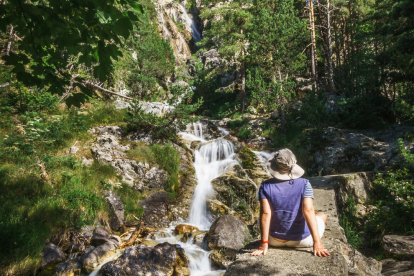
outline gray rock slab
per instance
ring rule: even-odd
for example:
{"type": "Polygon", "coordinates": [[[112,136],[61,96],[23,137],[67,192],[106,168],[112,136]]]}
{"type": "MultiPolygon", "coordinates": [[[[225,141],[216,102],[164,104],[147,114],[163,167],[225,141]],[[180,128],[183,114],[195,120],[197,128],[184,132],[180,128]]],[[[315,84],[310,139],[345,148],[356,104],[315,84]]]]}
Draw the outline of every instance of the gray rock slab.
{"type": "Polygon", "coordinates": [[[250,253],[259,247],[259,240],[249,244],[239,252],[234,263],[228,268],[225,276],[236,276],[247,275],[251,276],[276,275],[355,275],[381,275],[381,263],[371,258],[367,258],[347,244],[343,228],[339,224],[335,199],[335,194],[331,175],[326,177],[311,178],[310,181],[313,187],[315,199],[314,204],[316,212],[324,212],[328,217],[326,228],[322,241],[325,248],[329,250],[331,256],[326,258],[314,257],[312,253],[312,248],[302,248],[298,249],[290,248],[270,248],[267,256],[251,256],[250,253]]]}
{"type": "Polygon", "coordinates": [[[382,242],[384,250],[386,256],[397,256],[401,257],[405,259],[412,260],[414,261],[414,235],[410,236],[387,235],[385,237],[384,235],[382,242]]]}

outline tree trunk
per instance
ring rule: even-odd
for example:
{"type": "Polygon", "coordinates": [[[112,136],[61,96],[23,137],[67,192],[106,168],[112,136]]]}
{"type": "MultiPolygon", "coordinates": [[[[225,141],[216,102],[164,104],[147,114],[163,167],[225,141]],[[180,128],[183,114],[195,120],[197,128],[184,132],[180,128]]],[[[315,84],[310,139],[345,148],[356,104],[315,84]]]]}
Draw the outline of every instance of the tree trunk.
{"type": "Polygon", "coordinates": [[[309,0],[309,5],[310,13],[309,11],[310,20],[311,40],[311,48],[312,68],[312,74],[316,84],[316,88],[318,88],[318,81],[317,62],[316,42],[315,27],[314,9],[313,6],[313,0],[309,0]]]}
{"type": "MultiPolygon", "coordinates": [[[[242,105],[241,112],[244,113],[245,105],[245,94],[246,72],[246,68],[244,58],[245,53],[244,50],[243,40],[242,39],[241,57],[242,55],[241,69],[240,67],[241,73],[240,71],[241,77],[240,96],[242,105]]],[[[243,34],[243,30],[242,28],[240,33],[243,34]]]]}
{"type": "Polygon", "coordinates": [[[327,0],[327,22],[328,42],[328,78],[329,84],[331,88],[332,92],[335,92],[336,90],[333,77],[334,73],[333,74],[333,69],[332,50],[332,46],[331,31],[330,12],[331,14],[330,5],[330,0],[327,0]]]}
{"type": "Polygon", "coordinates": [[[9,36],[9,38],[7,42],[6,47],[5,55],[8,56],[10,54],[11,46],[13,39],[14,29],[13,25],[10,25],[9,36]]]}

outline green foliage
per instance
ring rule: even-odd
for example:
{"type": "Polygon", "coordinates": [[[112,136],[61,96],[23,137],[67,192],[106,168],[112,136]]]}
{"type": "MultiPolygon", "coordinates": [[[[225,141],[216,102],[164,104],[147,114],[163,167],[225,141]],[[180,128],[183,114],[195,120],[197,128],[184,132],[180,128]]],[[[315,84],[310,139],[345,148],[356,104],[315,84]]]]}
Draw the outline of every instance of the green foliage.
{"type": "MultiPolygon", "coordinates": [[[[105,81],[112,70],[113,61],[118,59],[121,55],[119,48],[122,44],[121,37],[127,39],[133,27],[133,23],[138,21],[137,13],[142,13],[142,6],[131,0],[123,0],[116,4],[112,1],[54,1],[42,2],[36,1],[24,2],[16,0],[10,0],[3,5],[0,14],[0,31],[6,32],[6,28],[10,25],[14,26],[14,31],[21,39],[18,43],[18,52],[13,52],[7,56],[3,55],[2,58],[7,65],[13,65],[12,71],[16,78],[28,87],[36,86],[47,89],[52,93],[62,95],[65,91],[64,87],[69,85],[70,75],[68,68],[71,58],[80,56],[78,62],[88,67],[94,66],[93,74],[95,78],[99,78],[101,82],[105,81]]],[[[82,84],[83,78],[78,76],[76,85],[81,89],[83,93],[76,93],[67,99],[67,103],[78,105],[85,100],[85,95],[91,95],[91,91],[82,84]]]]}
{"type": "Polygon", "coordinates": [[[373,246],[379,246],[383,236],[387,234],[406,235],[410,235],[414,233],[414,185],[414,180],[413,173],[406,169],[398,169],[398,170],[378,174],[374,182],[374,197],[373,202],[377,208],[370,213],[367,218],[367,222],[365,226],[366,236],[369,243],[373,246]]]}
{"type": "Polygon", "coordinates": [[[9,90],[4,92],[4,95],[0,99],[0,112],[18,113],[33,112],[38,112],[47,109],[51,109],[55,108],[58,102],[58,98],[50,93],[43,90],[34,89],[33,92],[29,90],[20,83],[16,82],[9,90]]]}
{"type": "Polygon", "coordinates": [[[179,190],[180,186],[179,179],[179,172],[180,156],[178,151],[170,144],[163,146],[156,144],[152,145],[152,150],[156,159],[157,164],[159,165],[161,169],[165,170],[168,174],[168,178],[167,183],[165,190],[169,193],[170,197],[174,198],[177,194],[179,190]]]}
{"type": "MultiPolygon", "coordinates": [[[[131,96],[138,99],[144,99],[148,100],[159,92],[159,83],[165,87],[165,83],[168,78],[172,76],[175,70],[175,59],[173,51],[168,40],[164,40],[158,32],[158,28],[153,19],[148,15],[143,15],[139,28],[134,28],[130,36],[125,42],[126,49],[123,52],[124,57],[118,62],[115,75],[119,78],[124,78],[127,72],[127,76],[125,82],[127,87],[131,92],[131,96]]],[[[148,5],[148,9],[155,10],[155,6],[151,1],[148,5]]]]}
{"type": "Polygon", "coordinates": [[[126,221],[133,221],[135,220],[134,216],[138,218],[142,217],[144,213],[144,208],[140,206],[139,205],[139,201],[143,199],[142,195],[139,193],[133,188],[128,185],[124,184],[116,191],[117,195],[119,195],[122,202],[124,204],[125,218],[126,221]]]}
{"type": "Polygon", "coordinates": [[[1,259],[0,266],[3,267],[15,261],[21,261],[30,256],[38,259],[45,240],[58,229],[73,228],[78,228],[84,225],[90,225],[97,222],[98,214],[107,208],[103,198],[99,195],[102,190],[101,177],[114,177],[114,171],[109,170],[104,166],[95,165],[91,168],[86,168],[71,157],[57,158],[46,155],[42,160],[48,170],[53,168],[52,182],[49,183],[39,177],[39,171],[36,166],[32,166],[28,163],[19,165],[2,162],[0,173],[0,189],[3,191],[0,196],[1,205],[0,209],[0,232],[3,237],[0,241],[0,255],[1,259]],[[25,174],[21,173],[23,168],[25,174]]]}
{"type": "Polygon", "coordinates": [[[359,220],[356,219],[357,209],[354,197],[352,196],[347,196],[345,204],[342,207],[340,211],[340,225],[343,227],[348,243],[355,248],[358,249],[360,248],[363,242],[363,238],[362,234],[359,230],[361,226],[359,220]]]}
{"type": "Polygon", "coordinates": [[[396,121],[392,109],[392,102],[388,98],[383,96],[369,95],[369,96],[346,98],[341,98],[338,104],[343,113],[340,115],[341,123],[344,127],[357,128],[381,128],[396,121]]]}
{"type": "Polygon", "coordinates": [[[254,162],[256,158],[255,154],[249,149],[246,147],[244,147],[239,153],[240,158],[242,162],[242,165],[244,169],[253,169],[254,167],[254,162]]]}
{"type": "Polygon", "coordinates": [[[133,102],[128,112],[126,130],[128,132],[135,132],[137,131],[146,133],[151,135],[153,139],[164,139],[173,141],[177,139],[177,129],[183,129],[188,123],[197,121],[199,118],[192,115],[202,104],[202,98],[195,103],[190,102],[194,93],[189,87],[173,86],[170,87],[173,96],[172,99],[167,101],[167,103],[174,108],[170,111],[167,111],[164,115],[158,116],[151,113],[147,113],[141,106],[139,102],[133,102]]]}
{"type": "Polygon", "coordinates": [[[244,126],[245,127],[242,127],[239,131],[237,135],[237,137],[239,137],[245,140],[246,140],[252,137],[252,135],[251,130],[244,126]]]}
{"type": "Polygon", "coordinates": [[[249,122],[249,119],[248,118],[245,118],[236,120],[229,121],[227,122],[227,126],[233,130],[234,130],[241,127],[245,125],[249,122]]]}

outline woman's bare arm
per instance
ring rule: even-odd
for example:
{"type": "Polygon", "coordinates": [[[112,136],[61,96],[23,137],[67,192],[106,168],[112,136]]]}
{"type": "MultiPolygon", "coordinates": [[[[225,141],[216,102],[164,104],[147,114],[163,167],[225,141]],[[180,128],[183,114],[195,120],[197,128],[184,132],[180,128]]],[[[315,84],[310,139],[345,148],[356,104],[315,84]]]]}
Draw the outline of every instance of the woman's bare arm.
{"type": "MultiPolygon", "coordinates": [[[[269,239],[269,234],[271,215],[271,211],[269,203],[267,199],[261,199],[260,204],[261,202],[261,224],[260,222],[261,228],[261,237],[262,241],[268,241],[269,239]]],[[[262,243],[259,248],[259,249],[252,252],[252,255],[255,256],[262,255],[260,254],[266,255],[268,250],[268,243],[262,243]]]]}
{"type": "Polygon", "coordinates": [[[325,250],[323,246],[319,235],[318,226],[315,213],[313,202],[313,198],[304,198],[303,201],[303,214],[310,230],[314,243],[314,255],[320,257],[324,256],[325,257],[330,255],[326,249],[325,250]]]}

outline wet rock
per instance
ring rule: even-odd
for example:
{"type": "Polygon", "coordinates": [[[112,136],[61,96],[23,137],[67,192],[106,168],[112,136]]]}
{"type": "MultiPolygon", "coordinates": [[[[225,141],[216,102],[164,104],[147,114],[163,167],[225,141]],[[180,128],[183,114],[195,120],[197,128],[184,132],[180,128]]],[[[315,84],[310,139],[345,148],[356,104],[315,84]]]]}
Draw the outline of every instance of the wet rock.
{"type": "Polygon", "coordinates": [[[121,257],[114,261],[109,262],[102,267],[101,272],[103,276],[145,276],[172,275],[176,269],[176,268],[187,267],[189,263],[189,260],[184,251],[179,245],[174,245],[167,243],[157,244],[154,248],[141,245],[128,247],[122,255],[121,257]]]}
{"type": "Polygon", "coordinates": [[[195,151],[199,149],[201,144],[202,144],[202,141],[192,141],[190,147],[191,149],[195,151]]]}
{"type": "Polygon", "coordinates": [[[372,183],[375,173],[373,172],[360,172],[362,173],[345,174],[338,176],[333,177],[331,180],[331,184],[334,185],[337,203],[340,210],[347,204],[347,199],[349,196],[353,197],[355,202],[357,206],[357,216],[362,217],[368,213],[372,209],[365,206],[366,203],[369,198],[369,195],[372,189],[372,183]]]}
{"type": "Polygon", "coordinates": [[[90,273],[96,269],[100,263],[101,263],[106,259],[114,255],[117,248],[117,247],[113,242],[109,241],[95,248],[85,255],[82,261],[82,270],[87,273],[90,273]]]}
{"type": "Polygon", "coordinates": [[[203,248],[203,244],[205,243],[207,235],[207,233],[201,232],[197,234],[195,234],[193,241],[193,243],[202,248],[203,248]]]}
{"type": "Polygon", "coordinates": [[[157,241],[153,240],[144,240],[141,244],[149,247],[153,247],[159,244],[157,241]]]}
{"type": "Polygon", "coordinates": [[[185,267],[175,267],[173,276],[190,276],[191,274],[191,272],[189,268],[185,267]]]}
{"type": "Polygon", "coordinates": [[[199,229],[197,227],[190,225],[182,224],[175,226],[175,231],[174,231],[176,235],[180,235],[186,233],[192,233],[199,232],[199,229]]]}
{"type": "Polygon", "coordinates": [[[59,247],[54,244],[50,242],[47,242],[44,246],[42,252],[42,260],[41,265],[42,269],[49,269],[53,268],[58,264],[64,261],[65,261],[66,257],[64,253],[59,247]]]}
{"type": "Polygon", "coordinates": [[[246,221],[250,223],[254,223],[254,215],[258,210],[258,202],[256,199],[256,194],[258,189],[255,183],[251,180],[243,169],[239,164],[234,164],[227,172],[216,178],[211,182],[215,193],[215,198],[238,213],[246,221]]]}
{"type": "Polygon", "coordinates": [[[72,259],[62,264],[57,268],[55,273],[54,276],[76,276],[80,275],[81,271],[81,265],[80,258],[74,258],[76,259],[72,259]]]}
{"type": "Polygon", "coordinates": [[[124,223],[124,206],[119,196],[112,191],[106,191],[105,198],[108,203],[110,212],[110,221],[109,223],[112,231],[119,231],[123,229],[124,223]]]}
{"type": "Polygon", "coordinates": [[[245,171],[253,182],[258,186],[260,186],[262,182],[263,182],[271,177],[268,173],[266,168],[263,163],[256,154],[252,152],[249,148],[245,147],[237,153],[237,157],[242,161],[242,165],[245,170],[245,171]]]}
{"type": "Polygon", "coordinates": [[[412,236],[385,235],[383,238],[382,243],[383,248],[385,253],[387,257],[390,257],[397,256],[404,259],[405,260],[409,260],[414,261],[414,235],[412,236]]]}
{"type": "Polygon", "coordinates": [[[221,268],[226,268],[234,259],[239,249],[243,247],[252,240],[252,238],[246,225],[239,219],[230,215],[226,215],[217,219],[209,229],[207,245],[209,249],[215,251],[209,256],[215,265],[221,268]]]}
{"type": "Polygon", "coordinates": [[[382,270],[381,272],[383,276],[405,276],[414,275],[414,262],[412,261],[396,261],[392,259],[386,259],[382,261],[382,270]]]}
{"type": "Polygon", "coordinates": [[[212,224],[208,233],[208,248],[212,250],[216,249],[227,248],[232,249],[236,251],[245,246],[248,242],[252,240],[251,236],[247,227],[241,220],[233,216],[229,215],[225,215],[215,220],[213,224],[212,224]]]}

